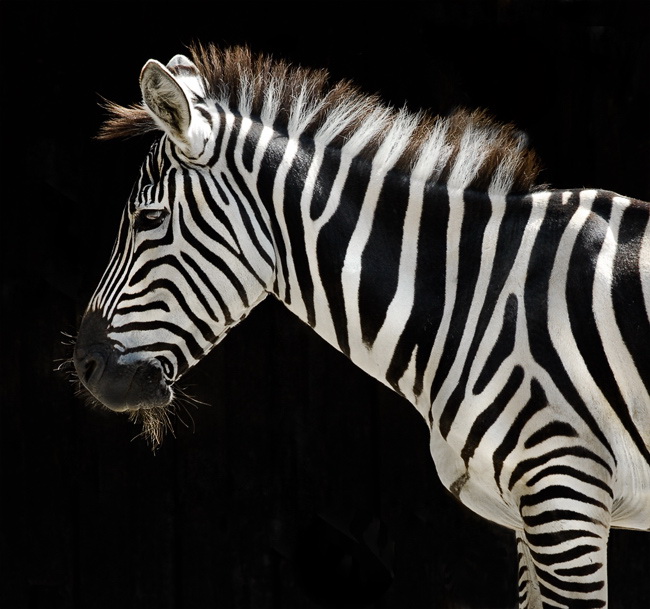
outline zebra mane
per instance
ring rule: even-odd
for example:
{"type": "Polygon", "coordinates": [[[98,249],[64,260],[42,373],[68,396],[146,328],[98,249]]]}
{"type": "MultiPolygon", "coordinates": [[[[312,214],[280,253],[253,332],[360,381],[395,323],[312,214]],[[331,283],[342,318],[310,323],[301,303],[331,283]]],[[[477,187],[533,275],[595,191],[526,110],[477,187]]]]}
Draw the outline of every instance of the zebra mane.
{"type": "MultiPolygon", "coordinates": [[[[219,48],[213,45],[203,46],[198,44],[190,47],[191,57],[205,83],[207,95],[217,103],[238,114],[256,119],[291,136],[310,136],[326,145],[345,146],[352,154],[361,154],[395,168],[413,173],[415,177],[446,184],[448,188],[489,190],[496,193],[525,192],[533,189],[540,168],[534,151],[528,148],[526,137],[513,126],[496,122],[483,111],[457,110],[448,117],[434,117],[425,112],[414,113],[386,106],[377,96],[363,93],[349,81],[330,83],[327,71],[297,67],[267,55],[256,55],[247,47],[219,48]]],[[[158,130],[143,103],[126,107],[107,101],[105,107],[110,114],[98,133],[99,140],[126,137],[158,130]]],[[[189,68],[178,66],[169,70],[179,73],[189,68]]]]}

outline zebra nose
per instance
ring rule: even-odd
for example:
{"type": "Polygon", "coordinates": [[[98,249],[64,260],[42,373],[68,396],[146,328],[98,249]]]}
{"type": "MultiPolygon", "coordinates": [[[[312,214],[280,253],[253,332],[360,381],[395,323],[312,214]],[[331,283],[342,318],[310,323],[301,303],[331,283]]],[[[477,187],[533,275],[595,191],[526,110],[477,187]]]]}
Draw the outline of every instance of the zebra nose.
{"type": "Polygon", "coordinates": [[[102,376],[107,362],[107,355],[98,344],[95,347],[90,349],[79,347],[75,349],[74,358],[74,364],[79,378],[85,386],[89,388],[97,384],[97,383],[102,376]]]}
{"type": "Polygon", "coordinates": [[[166,379],[161,362],[157,359],[146,354],[132,353],[128,355],[116,350],[107,333],[108,324],[102,316],[94,312],[85,315],[78,334],[73,359],[79,379],[94,399],[110,409],[117,412],[167,406],[171,400],[172,394],[170,384],[166,379]]]}
{"type": "Polygon", "coordinates": [[[102,377],[108,360],[110,356],[107,340],[107,324],[101,315],[91,311],[84,316],[78,335],[73,356],[74,365],[79,379],[87,389],[93,393],[92,389],[102,377]]]}

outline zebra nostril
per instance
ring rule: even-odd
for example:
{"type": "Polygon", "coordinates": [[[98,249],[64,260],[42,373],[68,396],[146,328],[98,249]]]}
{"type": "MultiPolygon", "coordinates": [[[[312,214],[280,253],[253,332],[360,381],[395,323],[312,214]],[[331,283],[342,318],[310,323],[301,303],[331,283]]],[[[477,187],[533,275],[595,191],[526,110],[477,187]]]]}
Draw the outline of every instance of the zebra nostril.
{"type": "Polygon", "coordinates": [[[174,370],[172,365],[168,358],[161,356],[157,356],[155,359],[159,362],[163,371],[164,375],[164,381],[167,385],[171,385],[173,383],[172,379],[174,375],[174,370]]]}
{"type": "Polygon", "coordinates": [[[97,367],[97,362],[95,358],[90,357],[83,363],[83,371],[82,380],[85,384],[89,384],[97,367]]]}
{"type": "Polygon", "coordinates": [[[90,349],[78,345],[74,355],[74,363],[79,380],[90,390],[93,386],[97,384],[102,376],[106,363],[106,358],[102,352],[100,347],[94,346],[90,349]]]}
{"type": "Polygon", "coordinates": [[[79,379],[91,393],[96,384],[100,382],[111,353],[111,346],[106,337],[107,322],[97,311],[85,314],[81,324],[73,356],[74,365],[79,379]]]}

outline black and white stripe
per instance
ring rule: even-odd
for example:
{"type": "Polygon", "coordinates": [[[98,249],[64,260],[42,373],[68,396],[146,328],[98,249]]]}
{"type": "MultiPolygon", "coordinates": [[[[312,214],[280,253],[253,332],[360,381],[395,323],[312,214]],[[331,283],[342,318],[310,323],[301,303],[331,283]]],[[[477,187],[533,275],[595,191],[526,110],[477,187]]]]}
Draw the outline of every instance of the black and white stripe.
{"type": "MultiPolygon", "coordinates": [[[[151,149],[127,206],[109,266],[86,313],[101,323],[117,376],[134,357],[159,362],[168,386],[198,361],[269,292],[367,372],[402,395],[418,409],[431,431],[431,451],[441,480],[459,500],[484,517],[516,530],[520,561],[520,607],[605,607],[607,540],[610,526],[650,530],[650,205],[603,190],[539,191],[533,187],[535,169],[521,136],[474,113],[439,119],[393,111],[343,85],[323,90],[323,74],[291,69],[240,49],[225,51],[195,48],[193,60],[178,56],[166,66],[149,61],[142,73],[144,109],[115,109],[104,135],[157,128],[165,132],[151,149]]],[[[104,361],[83,359],[85,346],[78,358],[81,378],[101,400],[102,382],[96,371],[104,361]]],[[[143,389],[130,402],[132,409],[148,408],[143,389]]],[[[90,346],[101,339],[87,336],[82,325],[81,344],[90,346]]]]}

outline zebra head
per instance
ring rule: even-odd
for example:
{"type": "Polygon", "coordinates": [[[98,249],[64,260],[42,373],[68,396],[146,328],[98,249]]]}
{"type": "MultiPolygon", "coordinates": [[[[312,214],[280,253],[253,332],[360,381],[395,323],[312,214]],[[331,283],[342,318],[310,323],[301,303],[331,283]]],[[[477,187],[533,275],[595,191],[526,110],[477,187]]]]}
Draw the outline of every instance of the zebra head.
{"type": "Polygon", "coordinates": [[[270,234],[266,229],[263,210],[249,208],[256,203],[244,180],[233,178],[220,150],[226,140],[226,116],[206,94],[204,82],[192,61],[178,55],[165,66],[151,59],[144,67],[139,78],[145,107],[132,107],[130,120],[164,132],[148,153],[123,214],[118,236],[107,268],[82,319],[73,358],[78,377],[94,399],[114,411],[146,412],[163,411],[173,400],[172,384],[201,358],[266,295],[275,273],[270,234]]]}

